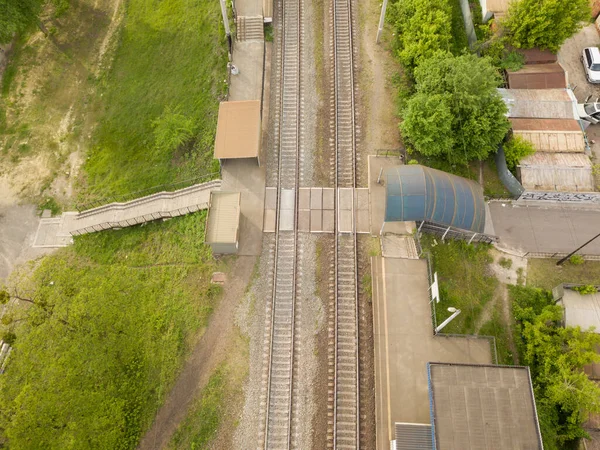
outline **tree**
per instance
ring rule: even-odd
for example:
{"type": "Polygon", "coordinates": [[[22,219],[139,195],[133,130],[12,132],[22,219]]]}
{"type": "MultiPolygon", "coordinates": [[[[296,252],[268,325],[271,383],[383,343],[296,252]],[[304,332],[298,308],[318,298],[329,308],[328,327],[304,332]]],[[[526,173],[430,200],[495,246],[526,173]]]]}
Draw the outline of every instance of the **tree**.
{"type": "Polygon", "coordinates": [[[5,43],[11,41],[14,35],[22,32],[29,25],[36,22],[42,6],[43,0],[0,0],[0,43],[5,43]]]}
{"type": "Polygon", "coordinates": [[[488,59],[469,54],[454,56],[448,53],[440,53],[425,61],[415,69],[416,95],[409,100],[403,112],[404,121],[400,126],[404,139],[420,153],[427,156],[441,157],[454,164],[465,164],[474,159],[483,160],[493,153],[508,131],[510,126],[505,114],[507,109],[496,88],[500,85],[499,75],[488,59]]]}
{"type": "Polygon", "coordinates": [[[511,3],[509,9],[507,17],[503,23],[510,37],[512,45],[518,48],[539,48],[557,52],[563,42],[574,34],[580,29],[582,21],[590,21],[591,15],[589,0],[520,0],[511,3]]]}
{"type": "Polygon", "coordinates": [[[390,17],[396,29],[398,47],[398,56],[405,69],[411,72],[424,60],[431,57],[441,50],[449,51],[452,44],[451,24],[452,20],[451,8],[447,0],[401,0],[392,5],[390,17]]]}

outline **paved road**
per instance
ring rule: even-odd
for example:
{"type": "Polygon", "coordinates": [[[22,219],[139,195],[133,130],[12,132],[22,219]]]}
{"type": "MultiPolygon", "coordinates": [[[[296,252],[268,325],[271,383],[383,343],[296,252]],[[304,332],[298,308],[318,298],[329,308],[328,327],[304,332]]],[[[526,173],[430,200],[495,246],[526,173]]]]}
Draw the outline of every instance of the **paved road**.
{"type": "MultiPolygon", "coordinates": [[[[566,206],[550,206],[546,207],[530,206],[515,206],[494,202],[489,204],[495,234],[500,237],[500,246],[527,252],[542,252],[546,253],[565,252],[571,252],[600,232],[600,210],[579,210],[575,208],[566,206]]],[[[592,255],[600,255],[600,237],[586,247],[581,253],[592,255]]]]}

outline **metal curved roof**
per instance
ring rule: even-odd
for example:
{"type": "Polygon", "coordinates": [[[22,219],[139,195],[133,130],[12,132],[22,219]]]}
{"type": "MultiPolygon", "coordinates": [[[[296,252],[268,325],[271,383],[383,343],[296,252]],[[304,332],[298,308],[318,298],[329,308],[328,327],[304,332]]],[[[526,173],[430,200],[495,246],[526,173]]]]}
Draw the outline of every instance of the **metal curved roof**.
{"type": "Polygon", "coordinates": [[[404,221],[427,221],[481,233],[485,230],[485,203],[481,186],[474,181],[431,168],[419,165],[404,165],[391,168],[386,171],[386,205],[385,222],[404,221]]]}

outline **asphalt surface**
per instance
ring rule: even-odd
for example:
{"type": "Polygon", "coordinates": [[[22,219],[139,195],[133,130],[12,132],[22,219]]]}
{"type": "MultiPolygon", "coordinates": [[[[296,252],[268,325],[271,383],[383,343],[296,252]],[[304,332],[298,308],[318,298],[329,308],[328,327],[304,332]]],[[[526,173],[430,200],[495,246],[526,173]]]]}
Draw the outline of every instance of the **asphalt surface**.
{"type": "MultiPolygon", "coordinates": [[[[546,207],[532,206],[515,206],[508,203],[493,202],[489,204],[495,235],[500,236],[499,246],[524,252],[561,253],[571,252],[600,232],[600,210],[584,210],[573,207],[556,205],[550,205],[546,207]]],[[[595,255],[600,255],[600,237],[579,252],[580,254],[595,255]]]]}

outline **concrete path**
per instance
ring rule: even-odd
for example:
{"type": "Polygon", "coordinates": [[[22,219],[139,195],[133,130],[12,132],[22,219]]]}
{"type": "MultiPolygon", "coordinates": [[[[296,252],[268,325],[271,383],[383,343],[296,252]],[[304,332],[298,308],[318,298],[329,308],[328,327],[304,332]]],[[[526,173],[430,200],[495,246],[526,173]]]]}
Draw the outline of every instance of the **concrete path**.
{"type": "Polygon", "coordinates": [[[392,437],[394,422],[430,424],[430,417],[426,362],[445,362],[490,364],[492,360],[490,342],[486,339],[459,337],[434,336],[428,290],[427,264],[425,260],[372,257],[373,314],[374,326],[376,418],[377,450],[389,450],[392,437]]]}
{"type": "MultiPolygon", "coordinates": [[[[535,206],[515,206],[509,203],[491,202],[489,207],[495,233],[500,239],[498,246],[522,252],[551,253],[569,253],[600,232],[600,209],[581,209],[581,204],[571,207],[563,205],[549,205],[545,207],[535,206]]],[[[600,238],[581,250],[581,254],[594,255],[600,255],[600,238]]]]}
{"type": "Polygon", "coordinates": [[[173,192],[163,192],[144,197],[125,203],[113,203],[79,213],[75,212],[67,212],[56,218],[47,218],[40,221],[33,247],[63,247],[72,243],[72,236],[110,229],[127,227],[159,219],[176,217],[207,208],[210,200],[210,193],[214,190],[219,190],[221,186],[221,180],[216,180],[192,186],[173,192]]]}

